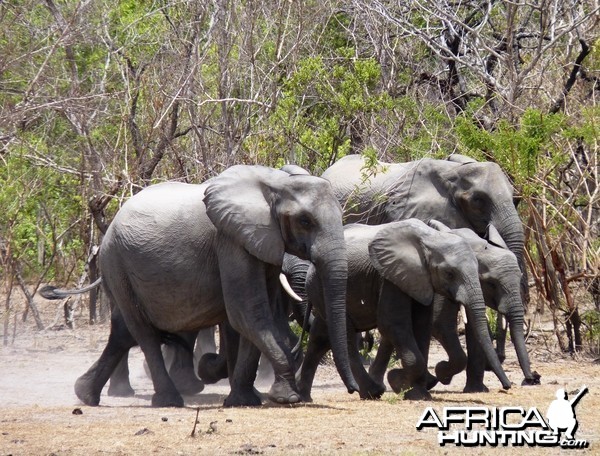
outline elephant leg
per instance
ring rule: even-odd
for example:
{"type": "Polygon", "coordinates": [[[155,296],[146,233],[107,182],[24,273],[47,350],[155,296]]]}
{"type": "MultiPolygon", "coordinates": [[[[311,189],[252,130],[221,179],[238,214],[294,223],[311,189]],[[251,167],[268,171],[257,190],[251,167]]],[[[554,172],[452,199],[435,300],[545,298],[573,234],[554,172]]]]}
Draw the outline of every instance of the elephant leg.
{"type": "Polygon", "coordinates": [[[189,331],[180,333],[181,343],[177,343],[167,347],[172,351],[172,361],[169,368],[169,374],[179,392],[185,395],[193,395],[201,392],[204,388],[204,384],[196,375],[194,371],[194,366],[193,351],[198,331],[189,331]]]}
{"type": "Polygon", "coordinates": [[[496,322],[496,351],[501,364],[506,358],[505,348],[506,344],[507,331],[505,323],[505,318],[500,312],[496,312],[497,317],[496,322]]]}
{"type": "Polygon", "coordinates": [[[111,328],[107,344],[100,357],[88,370],[88,371],[77,379],[74,387],[77,397],[85,404],[91,406],[95,406],[99,405],[101,392],[104,386],[119,364],[123,359],[127,368],[126,357],[129,349],[137,344],[126,326],[122,316],[117,308],[113,308],[111,315],[111,328]]]}
{"type": "Polygon", "coordinates": [[[239,339],[237,359],[235,362],[230,380],[231,391],[224,403],[224,407],[253,406],[260,406],[262,403],[262,399],[254,387],[254,382],[256,377],[259,360],[261,353],[250,341],[242,336],[239,339]]]}
{"type": "Polygon", "coordinates": [[[301,369],[298,385],[302,400],[308,402],[312,402],[311,391],[315,375],[320,362],[330,348],[330,344],[328,334],[328,330],[326,322],[321,318],[316,315],[311,325],[308,342],[301,369]]]}
{"type": "Polygon", "coordinates": [[[470,323],[466,323],[466,341],[468,357],[466,371],[466,384],[463,390],[464,393],[481,392],[488,392],[489,390],[484,383],[485,368],[487,363],[485,355],[477,339],[473,329],[470,323]]]}
{"type": "Polygon", "coordinates": [[[412,325],[413,319],[412,314],[421,310],[422,305],[413,303],[413,300],[385,279],[382,289],[378,307],[378,326],[383,337],[388,338],[392,342],[404,368],[391,370],[388,374],[388,381],[393,390],[397,393],[404,393],[404,399],[415,400],[432,399],[427,389],[427,368],[426,361],[416,341],[412,325]]]}
{"type": "MultiPolygon", "coordinates": [[[[279,272],[278,268],[270,267],[248,253],[241,247],[223,238],[219,250],[219,265],[224,299],[230,324],[242,337],[247,339],[253,344],[267,357],[274,369],[275,381],[268,395],[270,400],[282,404],[299,402],[300,396],[296,388],[291,351],[285,344],[283,334],[276,324],[270,297],[274,296],[279,287],[278,276],[279,272]],[[266,280],[268,272],[270,280],[266,280]]],[[[242,379],[232,381],[232,389],[243,383],[242,379]]],[[[234,375],[239,372],[236,364],[234,375]]]]}
{"type": "Polygon", "coordinates": [[[460,343],[458,335],[457,323],[458,305],[450,300],[442,298],[438,302],[436,297],[433,325],[433,335],[440,343],[448,355],[448,361],[442,361],[438,362],[435,368],[436,376],[441,383],[445,385],[450,384],[453,376],[464,370],[467,364],[467,357],[460,343]]]}
{"type": "Polygon", "coordinates": [[[128,353],[126,353],[118,364],[110,377],[108,392],[108,396],[125,397],[129,397],[134,395],[135,393],[130,383],[128,364],[128,353]]]}
{"type": "Polygon", "coordinates": [[[154,329],[148,326],[143,326],[136,329],[134,333],[137,340],[148,364],[155,392],[152,398],[152,406],[157,407],[184,407],[184,402],[172,379],[169,375],[165,366],[161,348],[161,339],[154,329]]]}
{"type": "Polygon", "coordinates": [[[227,322],[224,322],[219,325],[219,353],[204,353],[200,358],[198,362],[198,376],[202,379],[205,384],[212,384],[229,377],[229,372],[233,372],[233,367],[237,358],[237,354],[239,342],[239,334],[233,330],[227,322]],[[231,371],[228,365],[231,359],[231,371]],[[228,352],[231,345],[231,353],[228,352]]]}
{"type": "Polygon", "coordinates": [[[387,370],[391,358],[394,352],[394,347],[392,342],[386,338],[382,337],[375,357],[369,369],[369,374],[377,383],[384,384],[384,376],[387,370]]]}
{"type": "Polygon", "coordinates": [[[136,300],[135,293],[124,283],[119,283],[117,291],[112,290],[113,295],[117,298],[114,302],[119,302],[119,308],[131,335],[138,343],[143,353],[149,369],[155,393],[152,398],[152,407],[184,407],[183,399],[175,386],[166,369],[163,354],[161,349],[162,339],[160,332],[141,317],[138,309],[143,308],[136,300]]]}
{"type": "Polygon", "coordinates": [[[433,311],[432,306],[419,306],[412,313],[412,328],[419,328],[414,333],[417,346],[422,355],[423,356],[426,368],[426,386],[428,390],[432,389],[438,382],[438,379],[430,373],[427,369],[432,330],[432,321],[433,311]]]}
{"type": "Polygon", "coordinates": [[[215,325],[210,327],[201,329],[198,332],[194,349],[194,356],[197,360],[201,358],[205,353],[217,353],[217,348],[215,340],[215,325]]]}

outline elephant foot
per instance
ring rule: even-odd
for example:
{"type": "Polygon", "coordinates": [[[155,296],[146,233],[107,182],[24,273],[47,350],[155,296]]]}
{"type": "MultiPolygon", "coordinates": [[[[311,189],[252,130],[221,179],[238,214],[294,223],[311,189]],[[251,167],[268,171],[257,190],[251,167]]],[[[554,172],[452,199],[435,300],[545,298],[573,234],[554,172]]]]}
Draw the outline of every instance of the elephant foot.
{"type": "Polygon", "coordinates": [[[227,365],[226,358],[215,353],[205,353],[200,359],[198,365],[198,376],[202,379],[205,384],[213,384],[228,377],[227,365]]]}
{"type": "Polygon", "coordinates": [[[361,387],[359,393],[360,398],[364,400],[373,400],[380,399],[383,394],[385,393],[386,389],[385,385],[373,381],[369,386],[365,387],[361,387]]]}
{"type": "Polygon", "coordinates": [[[77,379],[74,387],[75,393],[81,402],[89,406],[98,406],[100,402],[100,397],[101,389],[99,390],[93,387],[93,382],[88,374],[85,374],[77,379]]]}
{"type": "Polygon", "coordinates": [[[262,405],[262,400],[259,393],[254,387],[246,390],[238,389],[232,390],[224,401],[223,406],[226,407],[254,407],[262,405]]]}
{"type": "Polygon", "coordinates": [[[418,401],[425,400],[431,400],[432,396],[427,389],[420,386],[415,386],[407,391],[404,395],[404,400],[414,400],[412,401],[420,400],[418,401]]]}
{"type": "Polygon", "coordinates": [[[438,381],[438,378],[430,373],[428,372],[427,371],[426,378],[426,389],[429,390],[430,390],[437,385],[438,381]]]}
{"type": "Polygon", "coordinates": [[[485,393],[489,392],[489,389],[482,383],[476,382],[478,383],[467,383],[463,390],[464,393],[485,393]]]}
{"type": "Polygon", "coordinates": [[[522,381],[521,386],[529,386],[540,385],[541,383],[541,375],[535,371],[532,374],[531,378],[526,378],[522,381]]]}
{"type": "Polygon", "coordinates": [[[452,369],[450,363],[446,361],[441,361],[436,364],[435,370],[435,374],[437,378],[442,384],[447,385],[451,383],[453,376],[457,373],[455,369],[452,369]]]}
{"type": "Polygon", "coordinates": [[[109,387],[107,392],[109,396],[118,397],[129,397],[134,396],[135,392],[129,383],[114,382],[111,380],[109,384],[109,387]]]}
{"type": "Polygon", "coordinates": [[[298,390],[300,394],[300,398],[302,402],[306,402],[309,403],[313,402],[313,400],[311,396],[311,388],[309,387],[304,386],[302,381],[297,381],[298,390]]]}
{"type": "Polygon", "coordinates": [[[409,377],[407,371],[404,369],[394,369],[389,371],[387,377],[389,383],[395,393],[400,394],[404,394],[404,398],[408,400],[431,400],[431,395],[425,386],[417,384],[409,377]]]}
{"type": "Polygon", "coordinates": [[[167,392],[163,393],[155,393],[152,397],[152,407],[183,407],[184,403],[183,399],[179,393],[175,392],[167,392]]]}
{"type": "Polygon", "coordinates": [[[301,396],[291,384],[286,379],[276,376],[276,380],[271,387],[267,395],[268,399],[273,402],[280,404],[292,404],[296,403],[301,402],[301,396]]]}
{"type": "Polygon", "coordinates": [[[181,372],[171,372],[170,375],[176,387],[180,394],[187,395],[194,395],[203,391],[204,387],[204,382],[196,377],[193,371],[186,372],[179,371],[181,372]]]}

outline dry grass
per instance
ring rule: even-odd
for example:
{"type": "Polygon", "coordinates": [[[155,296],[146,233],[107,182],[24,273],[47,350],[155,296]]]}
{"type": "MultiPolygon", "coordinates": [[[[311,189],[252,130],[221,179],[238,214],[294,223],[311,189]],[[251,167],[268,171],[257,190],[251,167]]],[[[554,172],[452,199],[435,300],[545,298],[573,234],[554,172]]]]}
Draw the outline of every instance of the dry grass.
{"type": "MultiPolygon", "coordinates": [[[[461,394],[465,374],[458,376],[450,386],[434,388],[432,402],[406,402],[389,392],[379,401],[360,401],[356,394],[348,396],[332,366],[324,366],[319,370],[313,395],[314,403],[288,407],[266,405],[260,408],[224,409],[221,405],[228,390],[228,384],[210,385],[199,395],[186,398],[186,407],[182,409],[155,409],[150,407],[151,385],[141,365],[141,355],[136,351],[132,361],[132,382],[137,394],[132,398],[112,398],[103,394],[100,407],[81,406],[73,392],[73,383],[98,357],[108,335],[108,326],[82,327],[75,330],[48,330],[40,333],[21,324],[14,343],[0,349],[0,455],[193,454],[437,454],[485,454],[498,451],[510,454],[522,454],[523,448],[473,448],[439,447],[435,431],[416,431],[415,426],[427,405],[441,410],[443,406],[469,405],[537,407],[543,415],[559,386],[571,391],[586,383],[590,391],[579,403],[576,413],[580,423],[577,438],[590,441],[590,449],[576,451],[587,454],[600,454],[600,366],[588,357],[571,358],[557,352],[551,340],[540,335],[530,346],[533,366],[542,376],[542,385],[535,387],[514,387],[508,392],[501,391],[499,382],[490,374],[486,374],[486,382],[492,391],[487,394],[461,394]],[[191,435],[198,407],[198,423],[195,438],[191,435]],[[72,414],[79,407],[83,414],[72,414]]],[[[509,345],[509,357],[504,365],[512,382],[519,384],[522,376],[509,345]]],[[[526,449],[531,454],[558,454],[560,449],[538,448],[526,449]]],[[[443,355],[435,345],[432,350],[431,366],[443,355]]],[[[259,390],[266,392],[267,384],[259,390]]]]}

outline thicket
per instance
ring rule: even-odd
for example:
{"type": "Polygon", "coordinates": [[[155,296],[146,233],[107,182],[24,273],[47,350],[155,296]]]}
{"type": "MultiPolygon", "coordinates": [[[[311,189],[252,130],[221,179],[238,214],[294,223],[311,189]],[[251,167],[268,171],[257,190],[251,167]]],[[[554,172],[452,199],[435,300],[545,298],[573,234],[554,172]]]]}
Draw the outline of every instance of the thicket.
{"type": "Polygon", "coordinates": [[[6,298],[2,312],[5,342],[13,312],[11,294],[20,289],[36,317],[33,295],[41,282],[79,283],[96,274],[94,267],[85,269],[113,215],[125,199],[149,184],[165,180],[200,182],[233,164],[300,165],[317,174],[345,154],[360,153],[386,161],[405,161],[427,156],[442,158],[454,152],[500,163],[515,185],[527,238],[527,259],[537,310],[551,309],[560,348],[573,351],[600,344],[599,214],[598,163],[600,116],[600,14],[596,1],[460,2],[417,0],[408,2],[340,0],[294,2],[277,0],[239,2],[234,0],[188,1],[23,0],[0,3],[0,269],[6,298]]]}

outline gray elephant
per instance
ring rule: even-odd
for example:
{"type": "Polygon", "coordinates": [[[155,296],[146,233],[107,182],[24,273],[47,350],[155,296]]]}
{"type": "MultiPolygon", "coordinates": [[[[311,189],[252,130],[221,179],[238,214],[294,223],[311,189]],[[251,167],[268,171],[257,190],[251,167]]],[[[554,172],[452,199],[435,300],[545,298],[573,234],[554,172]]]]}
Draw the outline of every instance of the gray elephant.
{"type": "MultiPolygon", "coordinates": [[[[520,365],[525,377],[523,384],[538,384],[541,376],[531,369],[523,331],[524,315],[520,291],[521,272],[514,254],[509,251],[494,227],[490,225],[484,238],[480,238],[471,229],[451,229],[437,221],[433,220],[428,224],[439,231],[457,235],[466,240],[477,258],[480,283],[486,305],[497,311],[508,320],[511,332],[511,336],[520,365]]],[[[483,382],[486,360],[485,356],[478,341],[472,324],[467,319],[466,330],[467,356],[463,350],[458,337],[457,326],[457,315],[460,307],[456,303],[444,296],[436,295],[434,302],[432,334],[441,344],[448,355],[448,361],[440,361],[435,368],[436,377],[442,384],[449,384],[453,376],[467,368],[467,380],[463,392],[484,392],[489,391],[483,382]]],[[[370,368],[369,373],[375,381],[382,382],[391,355],[394,349],[390,341],[382,340],[375,359],[370,368]]]]}
{"type": "MultiPolygon", "coordinates": [[[[484,235],[489,224],[494,225],[510,250],[516,255],[522,272],[526,271],[523,255],[524,249],[524,235],[522,225],[516,210],[512,186],[499,166],[491,162],[479,162],[461,155],[451,155],[448,160],[425,159],[404,163],[387,163],[381,162],[371,170],[363,157],[358,155],[349,155],[339,160],[325,171],[321,176],[331,182],[335,195],[343,206],[346,223],[380,224],[411,218],[416,218],[426,222],[435,219],[452,228],[469,228],[480,236],[484,235]]],[[[525,276],[521,283],[523,293],[527,296],[527,281],[525,276]]]]}
{"type": "MultiPolygon", "coordinates": [[[[347,225],[344,230],[348,257],[347,307],[349,326],[348,344],[353,373],[359,385],[361,398],[377,398],[386,390],[382,382],[375,382],[364,370],[352,332],[368,330],[377,327],[383,337],[391,341],[402,362],[403,368],[387,379],[399,389],[406,390],[405,399],[431,399],[429,390],[436,381],[427,371],[427,360],[431,333],[433,300],[436,293],[464,305],[470,320],[474,326],[477,339],[489,363],[506,390],[512,385],[503,370],[495,352],[488,332],[484,300],[477,273],[477,261],[473,252],[465,240],[453,234],[440,232],[415,219],[397,222],[373,226],[358,224],[347,225]]],[[[314,376],[320,360],[329,348],[326,317],[318,309],[323,307],[322,282],[311,266],[306,281],[309,301],[317,306],[316,316],[311,328],[309,342],[300,374],[299,386],[303,399],[311,400],[310,393],[314,376]]]]}
{"type": "Polygon", "coordinates": [[[297,175],[259,166],[237,165],[201,185],[167,183],[154,185],[143,190],[125,203],[109,227],[100,248],[100,267],[103,272],[103,287],[117,310],[111,317],[111,330],[107,344],[99,359],[75,384],[76,395],[87,405],[99,405],[101,390],[119,362],[132,346],[139,344],[147,361],[155,390],[152,400],[153,406],[183,406],[183,400],[166,370],[161,350],[164,335],[212,326],[227,320],[240,336],[238,352],[227,356],[238,360],[230,377],[231,391],[225,401],[226,406],[261,405],[261,399],[252,388],[261,351],[268,358],[275,372],[275,380],[268,394],[269,399],[278,403],[294,403],[300,400],[295,381],[291,351],[284,341],[282,324],[272,310],[280,298],[278,277],[285,251],[311,261],[324,285],[324,307],[320,310],[330,322],[334,361],[349,392],[359,390],[350,370],[346,342],[345,290],[347,275],[347,266],[340,207],[328,182],[313,176],[297,175]]]}
{"type": "MultiPolygon", "coordinates": [[[[377,224],[412,218],[416,218],[427,222],[434,218],[452,228],[469,228],[480,236],[484,235],[488,225],[494,225],[510,250],[516,255],[522,273],[521,292],[525,303],[529,300],[527,273],[524,258],[524,233],[516,208],[513,188],[500,167],[493,162],[478,162],[466,156],[454,154],[446,160],[424,159],[405,163],[393,164],[381,162],[371,168],[362,156],[350,155],[342,158],[326,170],[322,176],[331,182],[336,196],[344,208],[346,223],[357,222],[371,224],[377,224]]],[[[501,360],[505,359],[505,329],[498,326],[497,351],[501,360]]],[[[537,384],[536,378],[526,378],[526,384],[537,384]]]]}

